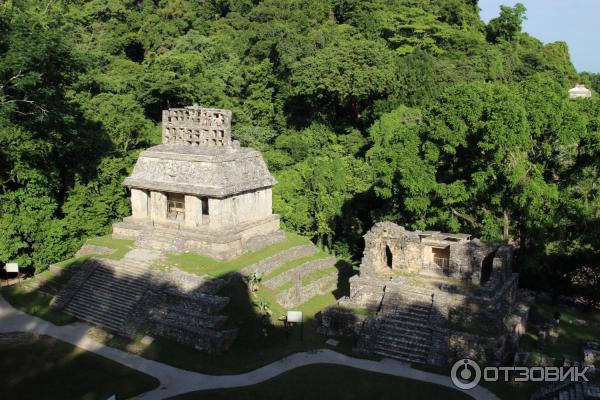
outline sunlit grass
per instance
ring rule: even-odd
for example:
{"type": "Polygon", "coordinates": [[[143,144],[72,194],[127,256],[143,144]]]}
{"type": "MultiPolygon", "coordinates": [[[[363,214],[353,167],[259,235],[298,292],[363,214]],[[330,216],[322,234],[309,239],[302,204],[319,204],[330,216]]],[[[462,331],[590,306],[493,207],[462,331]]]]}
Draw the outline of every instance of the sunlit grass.
{"type": "Polygon", "coordinates": [[[310,239],[293,233],[286,233],[287,239],[281,242],[266,247],[253,252],[248,252],[233,260],[227,261],[223,261],[214,259],[194,253],[185,253],[177,255],[167,255],[167,264],[174,266],[183,271],[203,276],[217,277],[240,270],[257,262],[279,253],[292,247],[303,245],[310,244],[310,239]]]}

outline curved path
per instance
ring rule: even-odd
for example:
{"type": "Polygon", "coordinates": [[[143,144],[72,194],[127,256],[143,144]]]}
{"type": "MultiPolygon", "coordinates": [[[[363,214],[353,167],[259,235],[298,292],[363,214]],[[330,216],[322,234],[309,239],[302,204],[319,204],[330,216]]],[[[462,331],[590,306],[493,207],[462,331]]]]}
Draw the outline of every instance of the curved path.
{"type": "MultiPolygon", "coordinates": [[[[236,375],[215,376],[184,370],[103,345],[87,335],[90,325],[79,322],[64,326],[57,326],[49,322],[14,309],[5,299],[0,296],[0,332],[25,332],[42,335],[47,335],[94,353],[154,377],[160,381],[160,387],[142,394],[136,399],[163,399],[192,391],[247,386],[262,382],[292,369],[312,364],[335,364],[432,383],[456,389],[448,376],[418,370],[398,361],[390,359],[376,361],[354,358],[326,349],[311,352],[297,353],[247,373],[236,375]]],[[[479,385],[478,387],[464,392],[473,398],[495,400],[497,396],[479,385]]]]}

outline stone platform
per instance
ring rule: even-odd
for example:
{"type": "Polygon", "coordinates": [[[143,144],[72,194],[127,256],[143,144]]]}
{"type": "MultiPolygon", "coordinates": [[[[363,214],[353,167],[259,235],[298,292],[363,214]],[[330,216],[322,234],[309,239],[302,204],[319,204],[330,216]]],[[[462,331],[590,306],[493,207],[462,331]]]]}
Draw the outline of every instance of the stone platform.
{"type": "Polygon", "coordinates": [[[230,228],[220,228],[190,229],[178,222],[160,222],[137,218],[127,217],[121,222],[113,225],[113,237],[120,239],[129,239],[137,241],[135,247],[153,249],[176,254],[187,251],[196,253],[221,260],[230,260],[238,257],[247,251],[254,251],[263,247],[285,240],[285,233],[279,229],[279,215],[272,215],[261,220],[239,224],[230,228]]]}
{"type": "Polygon", "coordinates": [[[152,268],[152,264],[164,256],[158,251],[135,248],[119,260],[98,259],[90,258],[71,272],[69,281],[55,296],[52,301],[52,306],[82,320],[104,328],[121,335],[133,338],[139,333],[164,336],[172,338],[178,342],[208,353],[221,353],[229,348],[237,336],[237,329],[226,326],[227,318],[223,311],[229,302],[229,298],[219,294],[225,283],[223,279],[206,279],[174,269],[165,273],[152,268]]]}

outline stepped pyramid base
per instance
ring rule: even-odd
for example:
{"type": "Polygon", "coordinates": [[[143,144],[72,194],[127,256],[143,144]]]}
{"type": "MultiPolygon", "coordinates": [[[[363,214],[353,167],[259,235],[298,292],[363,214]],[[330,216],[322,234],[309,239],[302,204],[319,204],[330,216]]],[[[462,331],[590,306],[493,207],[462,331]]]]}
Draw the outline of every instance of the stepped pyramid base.
{"type": "Polygon", "coordinates": [[[124,336],[133,337],[139,333],[143,333],[170,337],[181,343],[209,353],[219,353],[227,350],[237,336],[237,330],[224,328],[227,317],[220,314],[229,302],[229,298],[217,295],[225,283],[222,279],[206,280],[200,277],[177,270],[167,272],[153,271],[151,265],[162,257],[162,253],[154,250],[134,248],[120,260],[97,259],[91,258],[70,273],[71,277],[66,285],[53,299],[52,306],[93,325],[99,326],[124,336]]]}
{"type": "Polygon", "coordinates": [[[246,251],[254,251],[260,248],[285,240],[285,234],[279,227],[279,215],[272,215],[267,218],[238,225],[234,228],[225,229],[221,228],[212,228],[208,225],[204,228],[189,228],[175,221],[153,222],[148,219],[136,219],[128,216],[121,222],[113,225],[113,237],[120,239],[130,239],[136,241],[136,247],[154,249],[171,253],[179,253],[187,251],[196,253],[220,260],[229,260],[239,257],[246,251]]]}

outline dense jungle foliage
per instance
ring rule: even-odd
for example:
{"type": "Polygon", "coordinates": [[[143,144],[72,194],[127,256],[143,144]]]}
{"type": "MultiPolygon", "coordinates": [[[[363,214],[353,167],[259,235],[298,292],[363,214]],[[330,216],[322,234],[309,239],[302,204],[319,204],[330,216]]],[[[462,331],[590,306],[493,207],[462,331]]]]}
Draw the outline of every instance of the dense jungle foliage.
{"type": "Polygon", "coordinates": [[[565,42],[544,44],[521,30],[526,11],[522,5],[504,6],[487,25],[481,21],[476,0],[4,0],[0,5],[0,261],[16,261],[39,271],[73,253],[86,237],[108,233],[112,223],[129,214],[127,191],[121,184],[142,149],[159,142],[161,109],[196,104],[234,110],[234,136],[245,145],[260,149],[279,182],[274,191],[274,211],[282,215],[285,227],[313,238],[342,257],[360,259],[363,235],[375,221],[387,219],[410,228],[468,232],[489,240],[509,240],[517,246],[523,286],[566,291],[574,289],[598,296],[600,286],[600,99],[568,100],[566,91],[579,81],[600,91],[599,75],[578,73],[572,65],[565,42]]]}

